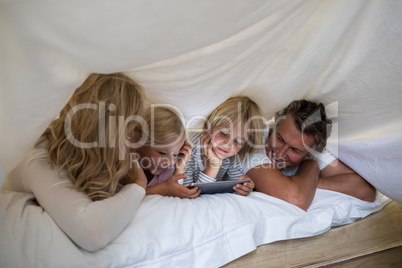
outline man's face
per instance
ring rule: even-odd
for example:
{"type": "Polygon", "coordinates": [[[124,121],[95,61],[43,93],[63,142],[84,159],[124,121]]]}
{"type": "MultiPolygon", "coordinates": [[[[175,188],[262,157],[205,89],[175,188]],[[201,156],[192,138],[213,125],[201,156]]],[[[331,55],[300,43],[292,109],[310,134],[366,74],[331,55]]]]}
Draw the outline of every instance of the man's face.
{"type": "Polygon", "coordinates": [[[281,120],[271,134],[268,139],[266,143],[266,149],[267,155],[272,162],[278,169],[282,169],[292,167],[298,165],[308,153],[308,151],[305,146],[311,147],[314,143],[314,137],[310,135],[304,134],[298,130],[294,122],[292,115],[288,114],[285,119],[281,120]]]}

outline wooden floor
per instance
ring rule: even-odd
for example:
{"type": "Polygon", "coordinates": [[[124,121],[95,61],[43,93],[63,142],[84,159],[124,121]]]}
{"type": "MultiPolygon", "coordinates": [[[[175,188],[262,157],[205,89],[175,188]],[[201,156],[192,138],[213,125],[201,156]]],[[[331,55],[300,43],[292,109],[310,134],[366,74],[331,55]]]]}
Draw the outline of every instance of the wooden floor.
{"type": "Polygon", "coordinates": [[[383,208],[382,210],[354,223],[344,226],[333,228],[327,232],[317,236],[305,238],[281,241],[259,246],[256,250],[224,266],[225,268],[246,267],[347,267],[402,267],[402,204],[392,201],[383,208]]]}

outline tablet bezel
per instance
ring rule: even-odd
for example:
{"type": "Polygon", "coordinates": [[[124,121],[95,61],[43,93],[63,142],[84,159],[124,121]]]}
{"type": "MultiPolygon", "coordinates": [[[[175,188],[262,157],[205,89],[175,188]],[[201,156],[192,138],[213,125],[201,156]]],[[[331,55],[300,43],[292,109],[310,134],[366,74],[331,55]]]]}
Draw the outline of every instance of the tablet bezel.
{"type": "Polygon", "coordinates": [[[188,186],[187,187],[191,189],[192,188],[197,187],[201,190],[201,194],[207,194],[228,193],[233,193],[236,191],[232,188],[237,184],[242,184],[246,182],[250,182],[251,181],[247,179],[245,180],[239,180],[219,181],[215,182],[199,183],[192,183],[188,186]]]}

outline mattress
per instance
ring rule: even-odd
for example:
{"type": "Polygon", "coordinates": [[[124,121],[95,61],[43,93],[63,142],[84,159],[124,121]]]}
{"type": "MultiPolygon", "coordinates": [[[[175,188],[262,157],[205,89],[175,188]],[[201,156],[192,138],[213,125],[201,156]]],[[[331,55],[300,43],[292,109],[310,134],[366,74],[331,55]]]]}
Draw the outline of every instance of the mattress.
{"type": "Polygon", "coordinates": [[[281,241],[259,246],[256,250],[224,266],[228,268],[243,267],[314,267],[326,265],[330,267],[402,267],[402,204],[392,201],[383,208],[382,210],[348,225],[332,228],[327,232],[313,237],[281,241]]]}
{"type": "MultiPolygon", "coordinates": [[[[340,193],[324,190],[317,190],[316,196],[307,212],[285,201],[255,191],[247,197],[230,194],[203,195],[195,199],[184,199],[154,195],[145,197],[135,216],[119,236],[107,246],[96,252],[88,252],[76,246],[61,230],[47,213],[33,201],[33,196],[29,194],[4,191],[0,192],[0,261],[0,267],[167,267],[220,267],[256,249],[258,246],[284,240],[312,237],[327,233],[332,227],[346,225],[370,215],[382,209],[391,200],[379,193],[375,202],[366,202],[340,193]]],[[[375,233],[377,226],[370,226],[375,233]]],[[[332,240],[323,239],[329,244],[332,240]]],[[[291,249],[287,254],[293,254],[291,249]]]]}

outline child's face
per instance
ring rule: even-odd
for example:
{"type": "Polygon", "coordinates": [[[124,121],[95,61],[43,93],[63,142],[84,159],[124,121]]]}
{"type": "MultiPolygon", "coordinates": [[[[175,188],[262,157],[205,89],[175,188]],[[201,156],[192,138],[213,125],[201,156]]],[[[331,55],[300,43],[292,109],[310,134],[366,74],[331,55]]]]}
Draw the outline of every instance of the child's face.
{"type": "Polygon", "coordinates": [[[236,155],[244,146],[247,143],[248,139],[244,132],[244,128],[243,124],[236,123],[232,126],[229,124],[227,124],[216,126],[212,129],[212,136],[211,140],[213,145],[213,151],[218,157],[222,159],[236,155]]]}
{"type": "Polygon", "coordinates": [[[183,140],[174,142],[164,145],[159,145],[156,147],[146,146],[142,147],[139,151],[140,157],[140,164],[144,170],[148,170],[151,174],[156,175],[160,174],[167,168],[171,166],[175,165],[179,156],[179,152],[184,143],[184,138],[183,140]]]}

